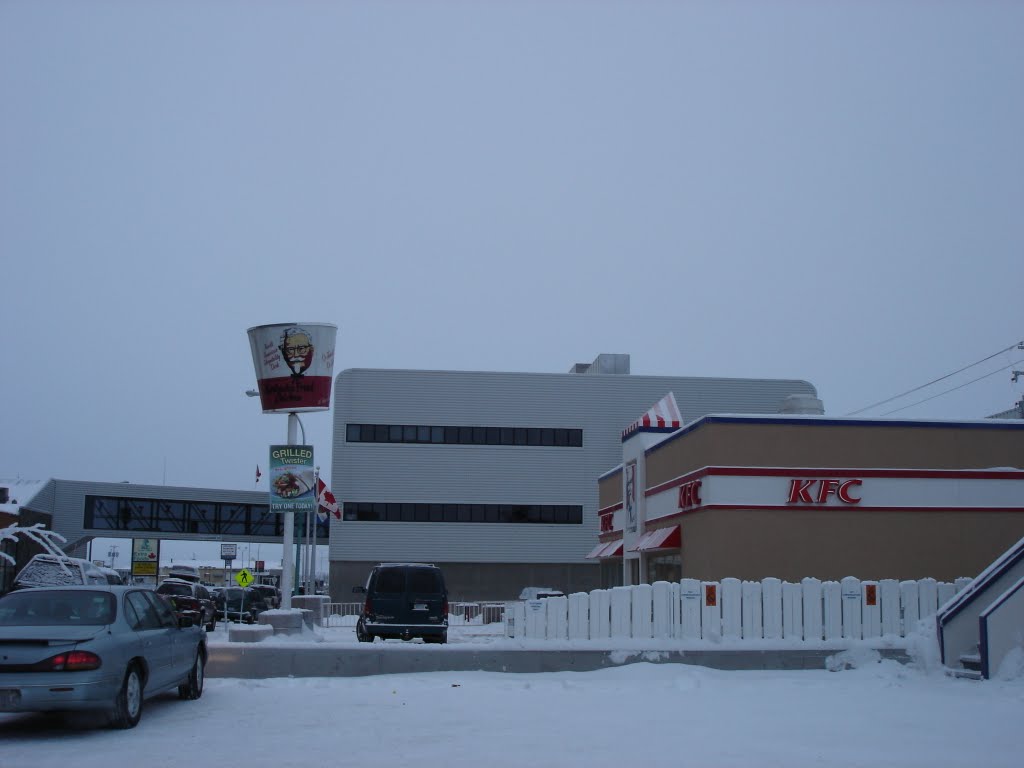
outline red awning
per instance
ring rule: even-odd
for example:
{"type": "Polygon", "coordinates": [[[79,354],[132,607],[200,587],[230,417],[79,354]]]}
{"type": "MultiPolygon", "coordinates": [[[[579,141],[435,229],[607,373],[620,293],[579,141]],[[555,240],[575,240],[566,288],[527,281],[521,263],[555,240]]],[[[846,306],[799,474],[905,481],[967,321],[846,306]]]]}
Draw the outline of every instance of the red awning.
{"type": "Polygon", "coordinates": [[[586,559],[591,559],[596,558],[600,556],[600,552],[604,550],[608,543],[599,543],[586,557],[586,559]]]}
{"type": "Polygon", "coordinates": [[[623,540],[619,539],[606,545],[604,550],[597,556],[601,558],[618,557],[622,557],[623,553],[623,540]]]}
{"type": "Polygon", "coordinates": [[[681,533],[679,525],[647,532],[641,537],[631,549],[631,551],[646,551],[662,549],[673,549],[681,547],[681,533]]]}

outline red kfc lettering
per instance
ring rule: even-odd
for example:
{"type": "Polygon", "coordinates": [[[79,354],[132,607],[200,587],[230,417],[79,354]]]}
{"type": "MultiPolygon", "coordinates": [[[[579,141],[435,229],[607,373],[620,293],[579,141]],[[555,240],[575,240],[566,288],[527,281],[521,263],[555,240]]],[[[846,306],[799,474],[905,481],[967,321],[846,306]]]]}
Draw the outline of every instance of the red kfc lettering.
{"type": "Polygon", "coordinates": [[[787,503],[791,504],[800,503],[812,503],[812,499],[809,493],[809,488],[814,484],[814,480],[803,481],[796,479],[792,479],[787,503]]]}
{"type": "Polygon", "coordinates": [[[678,503],[680,509],[701,504],[700,492],[701,480],[686,483],[680,487],[678,503]]]}
{"type": "Polygon", "coordinates": [[[821,504],[827,503],[829,495],[836,493],[839,484],[838,480],[832,479],[822,480],[820,484],[817,502],[821,504]]]}
{"type": "Polygon", "coordinates": [[[859,497],[852,497],[850,494],[850,488],[853,486],[862,486],[862,480],[856,479],[852,479],[844,482],[838,487],[837,496],[842,502],[849,504],[859,504],[862,499],[859,497]]]}

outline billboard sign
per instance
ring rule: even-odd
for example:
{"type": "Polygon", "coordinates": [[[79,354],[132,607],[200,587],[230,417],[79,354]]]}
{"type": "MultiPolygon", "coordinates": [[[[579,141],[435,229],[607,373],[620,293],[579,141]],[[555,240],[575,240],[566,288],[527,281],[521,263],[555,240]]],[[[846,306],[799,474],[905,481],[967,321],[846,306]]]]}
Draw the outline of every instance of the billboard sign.
{"type": "Polygon", "coordinates": [[[329,409],[333,372],[337,326],[323,323],[288,323],[257,326],[247,329],[263,413],[304,412],[329,409]]]}
{"type": "Polygon", "coordinates": [[[132,576],[150,576],[154,577],[158,576],[159,560],[159,539],[144,538],[144,539],[132,539],[132,559],[131,568],[132,576]]]}
{"type": "Polygon", "coordinates": [[[222,543],[220,546],[220,554],[223,561],[229,562],[234,560],[237,555],[237,545],[233,543],[222,543]]]}
{"type": "Polygon", "coordinates": [[[270,513],[294,512],[299,513],[314,512],[316,507],[315,486],[315,475],[313,459],[313,447],[306,445],[276,445],[270,447],[270,513]]]}

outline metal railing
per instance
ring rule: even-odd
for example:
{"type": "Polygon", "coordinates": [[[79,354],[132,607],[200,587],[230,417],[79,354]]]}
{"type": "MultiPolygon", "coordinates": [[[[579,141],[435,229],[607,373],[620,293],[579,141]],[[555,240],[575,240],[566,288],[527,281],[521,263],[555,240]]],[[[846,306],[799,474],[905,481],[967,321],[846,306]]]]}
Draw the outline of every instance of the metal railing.
{"type": "MultiPolygon", "coordinates": [[[[449,626],[460,625],[502,623],[504,619],[505,602],[459,602],[449,604],[449,626]]],[[[321,627],[354,627],[363,606],[363,602],[340,602],[338,603],[324,603],[321,627]]]]}

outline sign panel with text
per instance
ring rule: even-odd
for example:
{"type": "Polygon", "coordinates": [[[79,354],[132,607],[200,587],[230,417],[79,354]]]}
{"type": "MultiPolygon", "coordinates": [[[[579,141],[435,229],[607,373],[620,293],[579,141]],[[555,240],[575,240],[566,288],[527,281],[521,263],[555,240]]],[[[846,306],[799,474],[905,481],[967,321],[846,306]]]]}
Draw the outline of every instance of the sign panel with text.
{"type": "Polygon", "coordinates": [[[316,507],[313,447],[306,445],[278,445],[270,447],[270,513],[294,512],[299,513],[314,512],[316,507]]]}
{"type": "Polygon", "coordinates": [[[132,557],[131,568],[132,576],[158,576],[160,539],[143,538],[145,539],[132,539],[132,557]]]}

